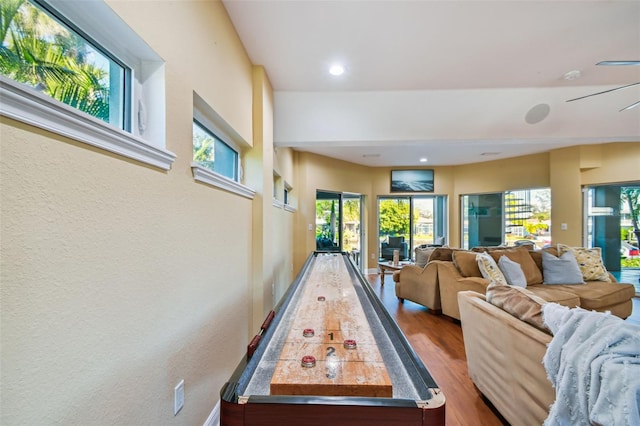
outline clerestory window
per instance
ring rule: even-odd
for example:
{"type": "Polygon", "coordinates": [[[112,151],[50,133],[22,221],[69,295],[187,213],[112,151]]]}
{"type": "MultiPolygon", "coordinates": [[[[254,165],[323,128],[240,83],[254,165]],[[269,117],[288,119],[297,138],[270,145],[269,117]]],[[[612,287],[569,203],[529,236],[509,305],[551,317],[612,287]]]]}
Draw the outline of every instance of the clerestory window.
{"type": "Polygon", "coordinates": [[[223,141],[204,125],[194,118],[193,125],[193,161],[201,166],[217,173],[237,182],[238,180],[238,153],[223,141]]]}
{"type": "Polygon", "coordinates": [[[127,119],[125,97],[129,96],[130,86],[124,82],[131,80],[131,71],[113,57],[99,48],[87,35],[75,30],[61,18],[55,15],[53,11],[35,1],[7,1],[2,2],[3,18],[9,24],[1,28],[3,42],[0,66],[2,74],[15,81],[30,86],[37,91],[124,130],[130,131],[130,123],[127,119]]]}
{"type": "Polygon", "coordinates": [[[196,181],[251,199],[256,195],[254,190],[242,184],[241,151],[242,138],[228,124],[204,99],[194,92],[193,97],[193,131],[192,140],[193,151],[192,172],[196,181]]]}
{"type": "Polygon", "coordinates": [[[73,2],[58,0],[2,0],[0,4],[2,20],[0,24],[0,91],[3,101],[0,105],[0,114],[106,150],[168,170],[175,158],[174,154],[165,150],[165,123],[164,62],[104,1],[73,2]]]}

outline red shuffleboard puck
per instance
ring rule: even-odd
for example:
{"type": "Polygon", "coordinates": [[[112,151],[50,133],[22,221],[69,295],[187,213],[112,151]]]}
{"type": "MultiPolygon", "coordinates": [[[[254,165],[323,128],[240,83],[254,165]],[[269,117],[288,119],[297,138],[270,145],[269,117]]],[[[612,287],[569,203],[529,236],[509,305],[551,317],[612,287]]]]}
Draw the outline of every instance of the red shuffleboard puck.
{"type": "Polygon", "coordinates": [[[351,339],[346,339],[348,340],[344,340],[344,348],[349,349],[355,349],[357,346],[357,344],[355,340],[351,339]]]}
{"type": "Polygon", "coordinates": [[[315,367],[316,363],[316,361],[315,357],[308,355],[302,357],[302,361],[301,363],[302,367],[309,368],[315,367]]]}

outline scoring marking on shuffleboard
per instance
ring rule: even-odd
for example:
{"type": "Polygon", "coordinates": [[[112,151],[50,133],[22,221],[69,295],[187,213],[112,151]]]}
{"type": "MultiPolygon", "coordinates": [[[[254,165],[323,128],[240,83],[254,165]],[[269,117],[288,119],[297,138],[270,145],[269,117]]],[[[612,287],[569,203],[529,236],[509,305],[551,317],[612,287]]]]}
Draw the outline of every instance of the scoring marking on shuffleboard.
{"type": "Polygon", "coordinates": [[[270,384],[271,395],[367,396],[372,397],[392,397],[392,386],[391,381],[348,272],[342,256],[332,255],[318,255],[309,273],[282,350],[270,384]],[[314,357],[315,363],[305,362],[303,367],[302,358],[310,356],[314,357]]]}

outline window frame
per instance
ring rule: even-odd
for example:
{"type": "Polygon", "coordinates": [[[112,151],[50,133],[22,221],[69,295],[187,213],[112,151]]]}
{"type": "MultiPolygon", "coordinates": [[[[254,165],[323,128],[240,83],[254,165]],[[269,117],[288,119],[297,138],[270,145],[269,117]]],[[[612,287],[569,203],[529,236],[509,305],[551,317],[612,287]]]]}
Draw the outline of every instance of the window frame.
{"type": "MultiPolygon", "coordinates": [[[[222,144],[231,150],[235,155],[233,167],[234,169],[233,178],[225,175],[204,165],[200,162],[193,160],[193,163],[198,164],[202,167],[236,182],[239,182],[240,168],[240,153],[237,147],[232,146],[232,144],[227,143],[212,130],[209,128],[214,126],[213,124],[209,124],[207,119],[202,117],[202,116],[194,111],[193,123],[210,136],[214,141],[214,145],[213,149],[215,150],[218,143],[222,144]],[[195,117],[197,114],[199,118],[195,117]]],[[[216,163],[214,162],[214,168],[216,163]]]]}
{"type": "MultiPolygon", "coordinates": [[[[242,151],[239,144],[236,140],[241,139],[239,135],[235,134],[233,129],[195,92],[193,94],[193,117],[192,122],[196,121],[222,142],[234,150],[237,154],[237,162],[236,166],[237,174],[237,180],[231,179],[207,168],[198,163],[192,160],[191,165],[194,180],[241,196],[250,199],[254,199],[256,191],[242,184],[243,175],[242,162],[242,151]]],[[[192,136],[192,147],[193,145],[193,134],[192,136]]]]}
{"type": "Polygon", "coordinates": [[[165,115],[164,62],[104,1],[70,2],[62,0],[31,1],[53,14],[86,40],[90,40],[93,46],[130,70],[129,80],[124,83],[131,85],[130,97],[125,96],[123,108],[129,113],[123,121],[131,123],[132,131],[126,131],[43,94],[30,87],[0,75],[0,115],[25,123],[103,150],[168,171],[176,158],[175,154],[165,149],[165,115]],[[140,131],[140,119],[146,120],[144,102],[155,107],[150,109],[148,132],[140,131]],[[129,65],[144,63],[146,70],[129,65]]]}

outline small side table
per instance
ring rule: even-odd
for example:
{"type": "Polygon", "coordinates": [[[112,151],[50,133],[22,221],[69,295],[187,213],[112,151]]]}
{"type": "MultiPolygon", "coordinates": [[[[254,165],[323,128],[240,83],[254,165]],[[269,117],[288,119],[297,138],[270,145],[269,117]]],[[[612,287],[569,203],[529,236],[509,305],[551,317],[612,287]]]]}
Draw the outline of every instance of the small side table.
{"type": "Polygon", "coordinates": [[[412,263],[407,261],[402,261],[397,264],[399,265],[395,265],[390,261],[385,261],[383,262],[378,262],[379,267],[381,275],[381,285],[384,285],[385,271],[391,271],[392,275],[394,271],[401,270],[404,266],[412,263]]]}

